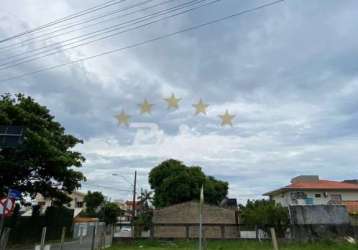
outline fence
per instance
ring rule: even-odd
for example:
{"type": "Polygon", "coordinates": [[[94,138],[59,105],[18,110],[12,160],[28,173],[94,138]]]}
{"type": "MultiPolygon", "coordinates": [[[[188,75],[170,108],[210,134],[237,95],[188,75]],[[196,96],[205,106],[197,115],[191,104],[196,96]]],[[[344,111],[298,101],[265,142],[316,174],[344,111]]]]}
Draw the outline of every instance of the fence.
{"type": "Polygon", "coordinates": [[[12,234],[18,233],[7,228],[2,235],[4,239],[1,244],[0,250],[61,250],[95,250],[107,248],[112,245],[113,231],[113,226],[107,226],[103,223],[88,223],[86,228],[82,226],[75,234],[74,232],[78,225],[74,225],[73,232],[68,232],[64,226],[57,234],[57,237],[53,238],[56,232],[51,231],[51,228],[43,227],[40,235],[27,242],[15,242],[8,241],[12,234]],[[48,239],[47,236],[51,232],[52,238],[48,239]]]}
{"type": "MultiPolygon", "coordinates": [[[[241,239],[264,240],[271,239],[271,235],[270,228],[274,228],[279,239],[303,241],[326,239],[331,239],[349,237],[358,239],[358,226],[349,224],[332,224],[288,225],[255,225],[233,224],[203,224],[203,236],[207,239],[241,239]]],[[[138,226],[135,234],[137,238],[164,239],[193,239],[198,238],[198,234],[199,224],[177,223],[178,224],[167,223],[157,223],[152,225],[149,231],[138,231],[138,226]]],[[[114,235],[115,239],[128,238],[132,238],[132,234],[126,230],[121,235],[120,228],[124,225],[117,224],[116,232],[114,235]]],[[[128,227],[127,223],[124,228],[128,227]]]]}

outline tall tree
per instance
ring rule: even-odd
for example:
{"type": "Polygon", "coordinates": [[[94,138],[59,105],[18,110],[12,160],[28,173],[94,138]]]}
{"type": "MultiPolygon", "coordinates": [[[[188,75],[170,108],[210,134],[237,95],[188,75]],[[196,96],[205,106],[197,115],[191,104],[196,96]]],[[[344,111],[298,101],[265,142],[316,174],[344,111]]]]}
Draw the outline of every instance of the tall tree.
{"type": "Polygon", "coordinates": [[[142,208],[145,209],[149,208],[149,202],[150,204],[153,200],[153,192],[151,191],[145,190],[141,190],[141,193],[138,198],[142,208]]]}
{"type": "Polygon", "coordinates": [[[84,198],[84,201],[86,205],[86,215],[91,216],[96,216],[98,208],[105,203],[105,198],[101,192],[96,191],[94,192],[88,191],[88,192],[84,198]]]}
{"type": "Polygon", "coordinates": [[[82,166],[85,159],[79,152],[73,151],[73,146],[83,142],[72,135],[65,133],[65,129],[54,118],[46,107],[39,104],[33,99],[20,94],[15,95],[14,97],[9,94],[0,95],[0,125],[17,125],[25,127],[24,139],[23,143],[16,148],[3,148],[0,153],[0,195],[5,193],[7,188],[14,188],[19,190],[28,195],[34,196],[39,192],[45,197],[51,198],[55,201],[61,203],[66,203],[70,201],[65,192],[71,192],[80,186],[80,182],[85,179],[84,175],[76,169],[82,166]]]}
{"type": "Polygon", "coordinates": [[[210,176],[206,176],[199,166],[188,167],[181,162],[176,160],[171,159],[163,162],[151,170],[149,177],[149,182],[154,192],[154,196],[153,205],[156,207],[162,207],[187,201],[199,199],[200,189],[202,185],[204,185],[205,197],[205,202],[212,204],[218,204],[226,197],[228,190],[228,183],[216,179],[210,176]]]}

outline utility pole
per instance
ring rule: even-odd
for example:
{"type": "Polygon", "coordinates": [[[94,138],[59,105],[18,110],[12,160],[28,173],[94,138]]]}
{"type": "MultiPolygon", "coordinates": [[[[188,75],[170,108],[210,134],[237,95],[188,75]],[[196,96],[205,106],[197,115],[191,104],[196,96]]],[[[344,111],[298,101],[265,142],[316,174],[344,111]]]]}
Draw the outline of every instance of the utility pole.
{"type": "Polygon", "coordinates": [[[132,226],[132,236],[134,239],[135,234],[134,229],[135,211],[136,211],[136,187],[137,175],[137,171],[135,171],[134,178],[133,192],[133,196],[132,213],[132,222],[131,220],[132,226]]]}

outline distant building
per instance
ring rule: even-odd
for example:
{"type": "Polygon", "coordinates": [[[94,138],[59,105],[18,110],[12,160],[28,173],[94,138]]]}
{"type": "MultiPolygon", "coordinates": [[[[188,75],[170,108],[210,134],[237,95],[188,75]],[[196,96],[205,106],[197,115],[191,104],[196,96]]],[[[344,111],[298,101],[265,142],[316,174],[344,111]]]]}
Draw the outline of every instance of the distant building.
{"type": "Polygon", "coordinates": [[[358,211],[358,185],[353,181],[342,181],[344,182],[325,180],[320,180],[318,176],[307,175],[309,176],[299,176],[292,179],[290,185],[265,193],[264,195],[268,196],[277,203],[285,207],[296,205],[332,205],[336,204],[345,205],[349,213],[354,213],[358,211]]]}
{"type": "MultiPolygon", "coordinates": [[[[65,207],[69,208],[74,210],[74,217],[75,217],[82,211],[86,209],[84,198],[86,194],[85,194],[81,192],[75,191],[70,194],[68,194],[68,197],[72,199],[71,200],[70,203],[65,205],[65,207]]],[[[48,207],[52,206],[52,200],[48,198],[44,198],[41,194],[37,194],[34,201],[34,205],[39,205],[41,213],[44,213],[48,207]]]]}
{"type": "MultiPolygon", "coordinates": [[[[199,209],[199,202],[190,201],[174,205],[159,209],[155,209],[153,215],[153,222],[154,226],[153,231],[153,236],[156,238],[193,238],[198,237],[199,209]]],[[[237,214],[235,210],[204,204],[203,211],[204,234],[206,238],[237,238],[239,234],[237,222],[237,214]]]]}
{"type": "Polygon", "coordinates": [[[236,210],[238,209],[238,206],[237,199],[231,198],[225,198],[221,201],[220,205],[221,207],[228,208],[236,210]]]}
{"type": "Polygon", "coordinates": [[[124,200],[114,200],[114,202],[121,210],[126,211],[128,208],[124,200]]]}

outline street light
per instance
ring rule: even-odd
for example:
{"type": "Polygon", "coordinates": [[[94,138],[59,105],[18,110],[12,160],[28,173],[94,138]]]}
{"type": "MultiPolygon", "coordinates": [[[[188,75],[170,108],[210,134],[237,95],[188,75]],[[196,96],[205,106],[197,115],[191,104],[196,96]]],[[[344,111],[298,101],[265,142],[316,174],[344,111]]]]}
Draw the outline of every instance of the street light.
{"type": "Polygon", "coordinates": [[[125,177],[117,173],[112,173],[112,176],[117,176],[121,177],[128,183],[133,187],[133,195],[132,212],[132,235],[133,239],[135,235],[134,232],[134,221],[135,217],[136,203],[136,189],[137,175],[137,171],[135,171],[134,179],[134,183],[133,184],[128,181],[125,177]]]}
{"type": "Polygon", "coordinates": [[[0,125],[0,149],[7,148],[14,148],[18,146],[22,143],[23,139],[24,127],[22,126],[18,126],[0,125]]]}

